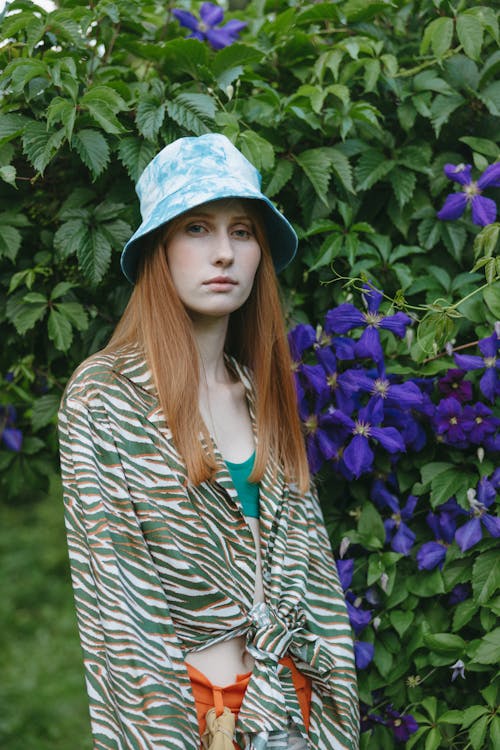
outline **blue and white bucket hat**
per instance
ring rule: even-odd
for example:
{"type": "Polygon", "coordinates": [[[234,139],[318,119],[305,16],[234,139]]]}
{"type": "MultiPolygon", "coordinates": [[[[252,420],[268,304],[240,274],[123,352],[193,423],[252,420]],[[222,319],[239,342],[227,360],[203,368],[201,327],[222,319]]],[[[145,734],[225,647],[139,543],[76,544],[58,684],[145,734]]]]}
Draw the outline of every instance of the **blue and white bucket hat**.
{"type": "Polygon", "coordinates": [[[147,235],[172,219],[193,208],[210,201],[229,197],[259,200],[263,207],[263,218],[275,268],[278,273],[293,259],[297,249],[298,239],[293,227],[261,191],[261,177],[259,172],[227,138],[220,134],[211,133],[202,136],[181,138],[168,145],[157,154],[144,170],[137,183],[136,190],[140,200],[142,223],[124,247],[121,258],[122,271],[130,282],[134,284],[138,261],[143,248],[143,240],[147,235]]]}

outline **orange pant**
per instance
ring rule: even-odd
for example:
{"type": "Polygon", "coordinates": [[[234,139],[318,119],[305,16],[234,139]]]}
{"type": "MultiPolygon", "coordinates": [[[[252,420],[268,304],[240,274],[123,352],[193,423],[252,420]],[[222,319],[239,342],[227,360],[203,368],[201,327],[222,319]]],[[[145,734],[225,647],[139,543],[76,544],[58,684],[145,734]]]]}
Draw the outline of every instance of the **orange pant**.
{"type": "MultiPolygon", "coordinates": [[[[235,683],[225,687],[219,687],[212,684],[204,674],[191,665],[186,664],[191,684],[195,701],[201,737],[206,727],[206,714],[209,709],[215,707],[218,716],[222,714],[224,707],[228,708],[237,716],[242,703],[245,691],[251,676],[251,672],[237,676],[235,683]]],[[[311,693],[311,680],[300,673],[291,658],[287,656],[280,660],[280,663],[289,667],[292,673],[292,678],[306,729],[309,729],[311,693]]]]}

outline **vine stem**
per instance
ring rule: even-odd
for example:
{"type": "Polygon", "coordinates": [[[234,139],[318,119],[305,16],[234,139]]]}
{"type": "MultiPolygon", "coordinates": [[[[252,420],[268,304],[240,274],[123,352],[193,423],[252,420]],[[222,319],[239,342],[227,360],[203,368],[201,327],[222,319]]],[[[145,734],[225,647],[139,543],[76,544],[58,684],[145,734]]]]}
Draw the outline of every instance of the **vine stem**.
{"type": "MultiPolygon", "coordinates": [[[[466,343],[459,346],[451,349],[451,353],[458,351],[477,345],[479,343],[479,339],[475,341],[466,343]]],[[[449,355],[448,351],[443,351],[443,352],[423,360],[423,364],[433,361],[444,356],[449,355]]]]}

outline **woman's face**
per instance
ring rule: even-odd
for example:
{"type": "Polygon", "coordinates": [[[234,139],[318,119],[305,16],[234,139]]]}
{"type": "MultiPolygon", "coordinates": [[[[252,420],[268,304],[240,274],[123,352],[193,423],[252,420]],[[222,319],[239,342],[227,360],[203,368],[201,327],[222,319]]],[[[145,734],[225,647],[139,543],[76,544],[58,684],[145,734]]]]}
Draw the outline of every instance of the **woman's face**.
{"type": "Polygon", "coordinates": [[[193,318],[227,316],[242,306],[250,294],[261,255],[261,249],[256,239],[254,223],[243,201],[233,199],[225,201],[216,201],[204,204],[186,213],[178,220],[167,241],[167,259],[172,280],[181,300],[193,318]]]}

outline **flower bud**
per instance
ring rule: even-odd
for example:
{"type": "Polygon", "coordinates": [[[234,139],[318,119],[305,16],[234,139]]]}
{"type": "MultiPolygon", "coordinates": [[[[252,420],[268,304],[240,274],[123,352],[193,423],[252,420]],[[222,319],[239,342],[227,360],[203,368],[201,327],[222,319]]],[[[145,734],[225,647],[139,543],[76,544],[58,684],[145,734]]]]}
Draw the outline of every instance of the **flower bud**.
{"type": "Polygon", "coordinates": [[[477,455],[479,463],[482,463],[484,459],[485,453],[484,448],[481,446],[479,446],[477,450],[477,455]]]}
{"type": "Polygon", "coordinates": [[[234,93],[234,88],[232,84],[230,84],[226,87],[225,91],[229,101],[231,101],[232,98],[234,93]]]}
{"type": "Polygon", "coordinates": [[[339,549],[339,558],[343,558],[347,551],[350,545],[350,540],[348,537],[344,537],[341,541],[339,549]]]}

